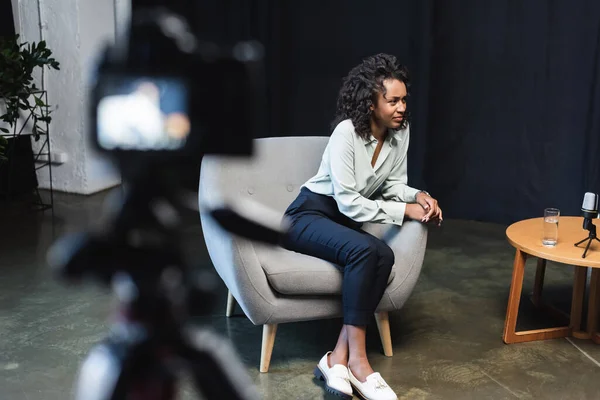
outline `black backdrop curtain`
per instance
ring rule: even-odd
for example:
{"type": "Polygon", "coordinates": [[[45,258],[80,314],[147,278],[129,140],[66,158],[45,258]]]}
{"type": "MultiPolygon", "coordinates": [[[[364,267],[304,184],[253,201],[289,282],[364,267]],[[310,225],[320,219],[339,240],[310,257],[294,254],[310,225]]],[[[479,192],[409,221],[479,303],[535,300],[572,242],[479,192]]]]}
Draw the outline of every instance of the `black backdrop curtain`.
{"type": "Polygon", "coordinates": [[[579,215],[584,191],[600,192],[600,63],[600,2],[593,0],[567,2],[553,1],[500,1],[486,2],[466,1],[436,2],[433,12],[433,38],[431,64],[425,179],[432,193],[436,194],[447,211],[447,216],[509,223],[518,219],[542,215],[544,207],[559,207],[564,214],[579,215]]]}
{"type": "Polygon", "coordinates": [[[263,42],[266,48],[265,73],[267,80],[264,136],[329,135],[337,95],[343,76],[365,56],[379,52],[395,54],[412,71],[413,85],[409,106],[413,114],[409,155],[410,185],[428,190],[441,201],[446,217],[508,223],[519,219],[541,215],[545,207],[559,207],[564,214],[578,215],[584,191],[600,192],[600,2],[593,0],[565,2],[535,0],[524,2],[519,0],[387,1],[310,0],[299,2],[268,0],[186,0],[197,17],[192,22],[203,37],[226,41],[253,38],[263,42]]]}

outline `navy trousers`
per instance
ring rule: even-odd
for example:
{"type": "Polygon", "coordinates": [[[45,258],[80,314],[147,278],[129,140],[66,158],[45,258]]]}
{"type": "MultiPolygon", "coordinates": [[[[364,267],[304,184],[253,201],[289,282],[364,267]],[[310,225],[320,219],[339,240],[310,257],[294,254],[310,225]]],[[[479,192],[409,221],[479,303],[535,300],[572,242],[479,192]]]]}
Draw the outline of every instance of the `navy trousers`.
{"type": "Polygon", "coordinates": [[[344,324],[363,326],[367,325],[382,297],[394,262],[394,254],[387,244],[374,236],[360,229],[362,224],[356,222],[341,213],[332,197],[317,194],[303,187],[298,196],[290,205],[285,213],[291,221],[291,227],[282,240],[281,245],[287,249],[319,258],[337,264],[343,272],[343,291],[342,295],[344,324]]]}

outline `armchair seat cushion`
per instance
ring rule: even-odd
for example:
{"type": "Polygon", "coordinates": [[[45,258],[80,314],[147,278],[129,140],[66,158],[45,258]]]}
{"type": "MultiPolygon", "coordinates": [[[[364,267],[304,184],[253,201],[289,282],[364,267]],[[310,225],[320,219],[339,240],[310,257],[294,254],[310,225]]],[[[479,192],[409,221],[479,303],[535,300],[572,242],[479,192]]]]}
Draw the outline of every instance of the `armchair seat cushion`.
{"type": "MultiPolygon", "coordinates": [[[[256,246],[255,250],[259,262],[266,275],[269,285],[277,292],[284,295],[299,295],[303,296],[326,295],[342,295],[343,271],[338,265],[310,256],[276,247],[256,246]]],[[[393,268],[388,281],[392,281],[395,275],[393,268]]]]}

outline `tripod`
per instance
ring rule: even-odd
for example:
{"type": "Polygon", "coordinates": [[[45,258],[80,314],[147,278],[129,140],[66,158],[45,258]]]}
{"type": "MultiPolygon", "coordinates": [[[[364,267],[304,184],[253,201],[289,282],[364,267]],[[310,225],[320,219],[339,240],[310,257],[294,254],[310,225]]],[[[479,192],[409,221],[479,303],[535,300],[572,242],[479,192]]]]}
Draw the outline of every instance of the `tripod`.
{"type": "Polygon", "coordinates": [[[112,288],[117,298],[117,304],[107,338],[92,349],[80,369],[75,395],[77,400],[171,400],[177,398],[177,377],[184,371],[189,372],[197,390],[207,399],[258,399],[259,395],[245,368],[228,342],[208,330],[196,327],[189,323],[189,314],[198,315],[210,310],[212,297],[211,276],[198,278],[185,266],[176,229],[178,225],[172,211],[168,211],[170,190],[162,186],[163,181],[152,178],[156,174],[149,174],[143,179],[135,180],[115,218],[96,232],[71,235],[59,239],[52,247],[48,257],[50,264],[62,277],[70,280],[91,277],[112,288]]]}
{"type": "Polygon", "coordinates": [[[584,217],[583,228],[589,231],[588,237],[574,244],[577,247],[583,243],[587,241],[587,244],[583,253],[582,258],[585,258],[591,244],[593,240],[600,242],[596,235],[596,226],[590,218],[584,217]]]}

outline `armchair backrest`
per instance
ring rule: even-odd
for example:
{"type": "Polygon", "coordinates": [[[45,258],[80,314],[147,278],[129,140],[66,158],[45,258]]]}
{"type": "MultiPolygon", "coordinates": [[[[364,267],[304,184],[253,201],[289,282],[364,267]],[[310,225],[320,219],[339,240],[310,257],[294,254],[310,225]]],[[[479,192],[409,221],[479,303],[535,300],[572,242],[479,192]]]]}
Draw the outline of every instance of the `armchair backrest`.
{"type": "Polygon", "coordinates": [[[253,200],[282,213],[298,194],[300,187],[304,183],[318,171],[323,152],[330,138],[325,136],[313,137],[283,137],[261,138],[254,140],[254,154],[252,158],[229,157],[210,155],[204,156],[201,167],[200,186],[200,197],[205,199],[214,196],[252,196],[253,200]],[[218,191],[211,193],[206,191],[218,191]]]}

